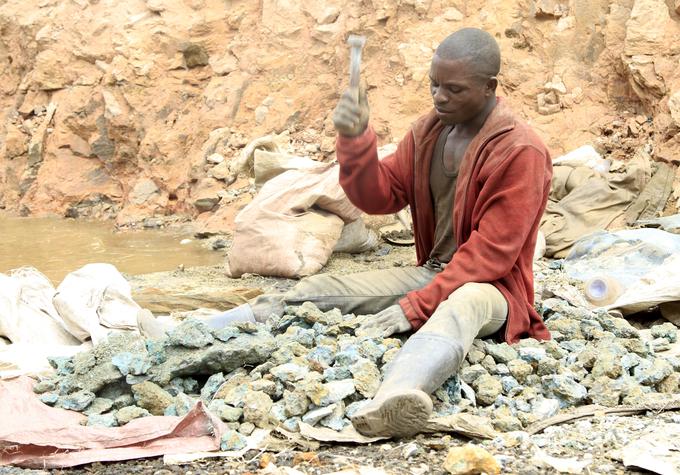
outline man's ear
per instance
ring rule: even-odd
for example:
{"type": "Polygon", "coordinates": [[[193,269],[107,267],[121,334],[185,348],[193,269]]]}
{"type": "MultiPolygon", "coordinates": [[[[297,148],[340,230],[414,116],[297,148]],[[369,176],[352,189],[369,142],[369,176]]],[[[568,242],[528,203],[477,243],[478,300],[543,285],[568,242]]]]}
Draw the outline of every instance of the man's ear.
{"type": "Polygon", "coordinates": [[[487,96],[495,95],[496,90],[498,85],[498,81],[496,76],[492,76],[487,80],[486,87],[486,91],[485,91],[487,96]]]}

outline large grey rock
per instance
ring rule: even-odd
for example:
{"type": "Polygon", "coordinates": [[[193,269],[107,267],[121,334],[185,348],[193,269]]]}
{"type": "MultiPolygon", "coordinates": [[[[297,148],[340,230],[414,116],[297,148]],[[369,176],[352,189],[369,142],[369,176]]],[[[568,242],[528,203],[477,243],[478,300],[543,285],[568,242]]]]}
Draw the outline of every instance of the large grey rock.
{"type": "Polygon", "coordinates": [[[654,338],[664,338],[668,340],[668,342],[673,343],[677,340],[677,328],[674,324],[670,322],[665,323],[660,325],[656,325],[651,328],[651,333],[654,338]]]}
{"type": "Polygon", "coordinates": [[[546,350],[541,347],[524,347],[519,349],[519,354],[520,358],[530,363],[537,363],[546,357],[546,350]]]}
{"type": "Polygon", "coordinates": [[[93,414],[88,416],[87,422],[87,426],[112,427],[117,427],[118,423],[114,414],[93,414]]]}
{"type": "Polygon", "coordinates": [[[465,368],[459,371],[460,379],[468,384],[471,384],[482,376],[484,375],[488,375],[488,371],[480,364],[476,364],[465,368]]]}
{"type": "Polygon", "coordinates": [[[172,331],[168,332],[167,345],[175,345],[190,348],[202,348],[214,342],[214,338],[209,327],[204,323],[194,319],[188,319],[173,329],[172,331]]]}
{"type": "Polygon", "coordinates": [[[274,339],[270,334],[261,330],[254,334],[242,334],[227,342],[215,341],[211,344],[200,348],[188,348],[180,346],[167,347],[166,351],[167,357],[166,361],[151,368],[152,380],[162,386],[167,385],[173,378],[203,374],[214,374],[220,372],[229,372],[247,365],[257,365],[266,361],[276,348],[274,339]]]}
{"type": "Polygon", "coordinates": [[[47,392],[49,393],[44,393],[40,395],[40,400],[45,404],[50,406],[54,406],[58,401],[59,399],[59,395],[55,393],[51,393],[47,392]]]}
{"type": "Polygon", "coordinates": [[[96,393],[106,386],[123,380],[124,376],[112,362],[112,358],[117,354],[126,352],[143,355],[147,354],[144,341],[141,337],[130,332],[111,334],[108,339],[98,344],[91,350],[78,354],[79,358],[74,361],[74,373],[63,376],[60,382],[60,393],[66,394],[80,390],[96,393]]]}
{"type": "Polygon", "coordinates": [[[320,345],[313,349],[306,355],[306,359],[312,364],[316,363],[318,367],[325,369],[329,367],[333,364],[334,360],[334,352],[332,348],[324,345],[320,345]]]}
{"type": "Polygon", "coordinates": [[[289,418],[295,416],[300,416],[306,413],[309,407],[309,400],[304,393],[297,391],[284,391],[283,399],[285,410],[289,418]]]}

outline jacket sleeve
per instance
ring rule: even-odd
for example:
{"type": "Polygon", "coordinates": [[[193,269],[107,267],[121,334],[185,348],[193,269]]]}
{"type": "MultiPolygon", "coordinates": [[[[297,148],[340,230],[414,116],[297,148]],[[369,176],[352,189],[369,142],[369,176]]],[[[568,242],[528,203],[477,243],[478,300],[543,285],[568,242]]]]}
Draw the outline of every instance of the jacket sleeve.
{"type": "Polygon", "coordinates": [[[396,212],[404,208],[408,203],[409,189],[412,179],[413,157],[413,137],[410,131],[399,144],[397,150],[382,160],[378,160],[377,147],[377,137],[370,125],[363,134],[357,137],[346,137],[339,135],[336,142],[336,150],[340,169],[339,182],[351,202],[364,212],[371,214],[387,214],[396,212]]]}
{"type": "Polygon", "coordinates": [[[546,174],[550,173],[546,164],[549,159],[546,154],[531,146],[518,146],[510,151],[490,173],[482,187],[473,210],[478,217],[469,238],[459,247],[446,267],[427,286],[409,293],[399,302],[414,330],[423,325],[436,309],[452,292],[469,282],[488,283],[502,279],[510,273],[536,224],[538,216],[543,212],[546,202],[546,174]]]}

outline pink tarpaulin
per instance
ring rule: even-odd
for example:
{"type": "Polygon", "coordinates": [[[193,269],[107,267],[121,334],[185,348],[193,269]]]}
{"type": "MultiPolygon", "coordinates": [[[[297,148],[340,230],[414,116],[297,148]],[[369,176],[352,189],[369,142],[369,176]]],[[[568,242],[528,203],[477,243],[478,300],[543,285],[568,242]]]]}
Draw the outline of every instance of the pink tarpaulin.
{"type": "Polygon", "coordinates": [[[32,391],[33,380],[26,376],[17,379],[0,381],[0,465],[14,465],[32,468],[52,468],[69,467],[93,462],[126,460],[170,454],[218,450],[225,427],[221,421],[210,414],[200,401],[185,417],[152,416],[133,420],[124,426],[111,428],[85,426],[80,423],[87,419],[82,415],[71,411],[49,407],[42,403],[32,391]]]}

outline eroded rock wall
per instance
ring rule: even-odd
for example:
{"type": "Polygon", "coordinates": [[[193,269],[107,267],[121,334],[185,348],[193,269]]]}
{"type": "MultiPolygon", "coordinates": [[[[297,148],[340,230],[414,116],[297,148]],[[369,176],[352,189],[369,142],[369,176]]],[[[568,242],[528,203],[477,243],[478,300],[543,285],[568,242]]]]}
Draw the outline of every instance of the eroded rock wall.
{"type": "Polygon", "coordinates": [[[532,123],[557,155],[585,143],[597,143],[597,136],[614,121],[637,121],[619,133],[651,144],[656,159],[680,161],[680,19],[675,2],[660,0],[486,0],[482,2],[433,0],[261,0],[7,0],[0,3],[0,207],[18,213],[114,218],[123,225],[154,217],[183,216],[227,231],[237,209],[249,199],[244,179],[228,185],[219,154],[228,163],[249,140],[268,133],[287,132],[300,149],[321,160],[332,158],[334,135],[329,116],[347,79],[347,33],[367,34],[363,73],[368,84],[373,123],[384,143],[402,138],[410,122],[430,107],[427,73],[434,47],[448,34],[463,26],[481,26],[496,36],[504,53],[500,92],[532,123]]]}

